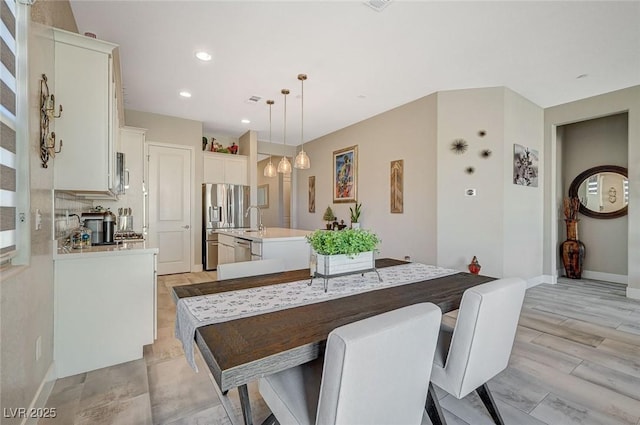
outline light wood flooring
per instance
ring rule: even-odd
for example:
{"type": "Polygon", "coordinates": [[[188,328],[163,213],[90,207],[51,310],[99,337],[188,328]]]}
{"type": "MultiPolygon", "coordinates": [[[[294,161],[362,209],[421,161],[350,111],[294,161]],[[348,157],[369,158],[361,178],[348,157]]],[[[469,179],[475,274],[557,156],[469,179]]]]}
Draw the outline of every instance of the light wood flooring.
{"type": "MultiPolygon", "coordinates": [[[[528,289],[509,368],[488,383],[505,421],[514,425],[565,424],[640,425],[640,302],[626,298],[624,285],[562,278],[557,285],[542,285],[528,289]]],[[[48,401],[47,407],[56,407],[58,415],[56,419],[40,420],[39,424],[83,425],[124,424],[241,425],[242,419],[236,390],[223,397],[212,381],[202,360],[198,355],[199,373],[193,372],[186,362],[180,344],[173,336],[175,309],[169,291],[173,286],[215,280],[215,272],[161,276],[158,280],[158,338],[154,344],[145,347],[143,359],[58,380],[48,401]]],[[[474,425],[493,424],[475,394],[461,400],[437,391],[449,425],[474,425]]],[[[254,421],[257,425],[270,413],[254,386],[250,385],[254,421]]],[[[453,314],[444,320],[454,320],[453,314]]]]}

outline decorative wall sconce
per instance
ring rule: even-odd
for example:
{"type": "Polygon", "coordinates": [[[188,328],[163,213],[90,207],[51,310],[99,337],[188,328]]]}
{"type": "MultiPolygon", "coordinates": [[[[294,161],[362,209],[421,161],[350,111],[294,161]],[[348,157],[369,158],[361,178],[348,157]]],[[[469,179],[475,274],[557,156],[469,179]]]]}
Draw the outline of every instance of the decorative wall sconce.
{"type": "Polygon", "coordinates": [[[61,139],[59,142],[59,148],[56,150],[56,137],[55,132],[49,132],[49,125],[50,119],[61,118],[63,110],[62,104],[58,106],[58,112],[56,113],[55,99],[54,95],[49,93],[46,74],[42,74],[42,78],[40,82],[40,154],[43,168],[48,168],[47,164],[50,158],[61,152],[63,143],[61,139]]]}

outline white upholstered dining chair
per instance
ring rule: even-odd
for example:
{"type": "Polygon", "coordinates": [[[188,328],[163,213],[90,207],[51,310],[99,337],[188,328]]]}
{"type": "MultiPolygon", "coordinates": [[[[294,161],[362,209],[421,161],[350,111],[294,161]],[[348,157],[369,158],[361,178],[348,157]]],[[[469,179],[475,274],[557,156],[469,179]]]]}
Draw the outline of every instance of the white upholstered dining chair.
{"type": "MultiPolygon", "coordinates": [[[[442,323],[432,371],[431,382],[459,399],[463,398],[475,390],[492,417],[495,423],[500,425],[504,423],[486,383],[507,367],[512,349],[520,313],[526,289],[525,281],[518,278],[506,278],[472,287],[464,292],[454,328],[442,323]]],[[[426,408],[433,425],[445,424],[432,384],[430,385],[426,408]]]]}
{"type": "Polygon", "coordinates": [[[284,271],[284,261],[281,259],[266,259],[264,260],[258,260],[233,263],[221,264],[217,266],[217,276],[218,280],[237,278],[272,273],[276,273],[284,271]]]}
{"type": "Polygon", "coordinates": [[[435,347],[441,319],[441,310],[432,303],[421,303],[385,313],[339,327],[329,334],[324,357],[303,365],[261,378],[259,382],[259,391],[273,413],[264,423],[294,424],[341,424],[345,425],[408,424],[418,425],[422,420],[435,347]]]}

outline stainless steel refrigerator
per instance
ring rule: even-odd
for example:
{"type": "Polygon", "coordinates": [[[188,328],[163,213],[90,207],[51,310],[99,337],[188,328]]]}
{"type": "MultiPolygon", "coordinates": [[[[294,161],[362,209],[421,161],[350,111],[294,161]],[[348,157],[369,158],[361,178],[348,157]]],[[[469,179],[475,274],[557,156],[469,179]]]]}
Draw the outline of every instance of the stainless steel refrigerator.
{"type": "Polygon", "coordinates": [[[250,224],[249,217],[245,218],[245,213],[250,204],[250,187],[246,186],[226,184],[202,184],[203,208],[203,265],[206,270],[213,270],[217,268],[218,260],[218,234],[214,232],[216,229],[233,228],[247,228],[250,224]]]}

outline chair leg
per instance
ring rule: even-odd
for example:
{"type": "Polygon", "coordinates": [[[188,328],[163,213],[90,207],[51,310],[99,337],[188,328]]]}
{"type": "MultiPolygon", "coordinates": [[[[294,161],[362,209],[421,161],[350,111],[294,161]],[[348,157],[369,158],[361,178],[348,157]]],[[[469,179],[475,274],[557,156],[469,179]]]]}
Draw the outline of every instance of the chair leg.
{"type": "Polygon", "coordinates": [[[497,425],[505,425],[504,421],[499,412],[497,406],[493,397],[489,390],[489,389],[486,383],[476,389],[477,394],[478,394],[486,408],[497,425]]]}
{"type": "Polygon", "coordinates": [[[432,383],[430,382],[429,384],[426,403],[425,408],[428,415],[433,425],[446,425],[446,421],[445,419],[440,405],[432,383]]]}
{"type": "Polygon", "coordinates": [[[261,425],[280,425],[273,413],[271,413],[262,423],[261,425]]]}

